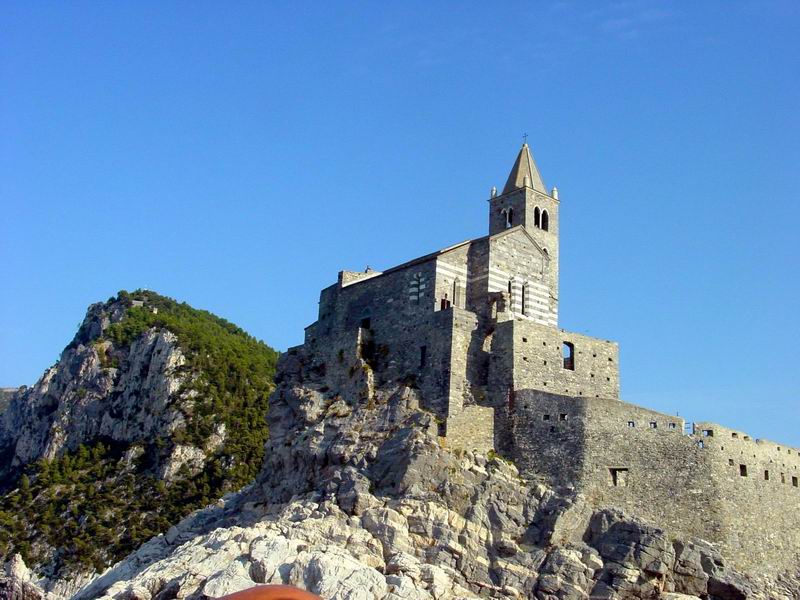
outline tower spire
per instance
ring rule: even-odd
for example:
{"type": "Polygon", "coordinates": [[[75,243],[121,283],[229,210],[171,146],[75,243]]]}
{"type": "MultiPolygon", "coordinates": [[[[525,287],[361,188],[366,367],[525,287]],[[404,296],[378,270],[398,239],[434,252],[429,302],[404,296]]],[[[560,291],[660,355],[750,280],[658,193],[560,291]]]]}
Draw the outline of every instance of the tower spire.
{"type": "Polygon", "coordinates": [[[525,186],[530,187],[540,192],[547,193],[546,189],[532,156],[529,147],[527,143],[524,143],[518,155],[504,187],[502,193],[505,194],[525,186]]]}

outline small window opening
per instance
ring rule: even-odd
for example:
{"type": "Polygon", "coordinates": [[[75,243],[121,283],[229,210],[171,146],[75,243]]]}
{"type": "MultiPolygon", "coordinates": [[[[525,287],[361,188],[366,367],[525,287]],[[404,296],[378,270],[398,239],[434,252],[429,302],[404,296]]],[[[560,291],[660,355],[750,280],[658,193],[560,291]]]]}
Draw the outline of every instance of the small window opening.
{"type": "Polygon", "coordinates": [[[567,414],[565,413],[561,413],[559,416],[559,420],[562,421],[566,421],[567,419],[567,414]]]}
{"type": "Polygon", "coordinates": [[[657,422],[655,421],[651,421],[650,424],[650,428],[655,429],[657,428],[657,422]]]}
{"type": "Polygon", "coordinates": [[[734,466],[734,464],[735,464],[733,459],[730,459],[728,460],[729,466],[734,466]]]}
{"type": "Polygon", "coordinates": [[[770,475],[768,470],[765,470],[764,473],[764,480],[768,480],[767,481],[770,479],[770,475]]]}
{"type": "Polygon", "coordinates": [[[420,347],[420,368],[424,368],[426,366],[427,356],[427,346],[424,345],[420,347]]]}
{"type": "Polygon", "coordinates": [[[786,482],[785,473],[781,473],[781,484],[785,484],[786,482]]]}
{"type": "Polygon", "coordinates": [[[521,299],[522,307],[521,305],[522,314],[525,315],[527,314],[527,310],[526,306],[528,285],[527,284],[523,284],[521,292],[521,299]]]}
{"type": "Polygon", "coordinates": [[[792,476],[792,486],[794,487],[798,487],[798,477],[796,476],[792,476]]]}
{"type": "Polygon", "coordinates": [[[672,422],[669,423],[669,428],[672,429],[676,429],[677,426],[676,423],[672,422]]]}
{"type": "Polygon", "coordinates": [[[563,368],[569,370],[575,370],[574,359],[574,344],[565,341],[562,346],[563,362],[563,368]]]}
{"type": "Polygon", "coordinates": [[[512,282],[510,279],[508,282],[508,293],[511,294],[512,292],[512,282]]]}
{"type": "Polygon", "coordinates": [[[635,421],[628,421],[627,425],[628,425],[629,428],[634,428],[635,426],[635,421]]]}
{"type": "Polygon", "coordinates": [[[443,310],[447,309],[451,307],[451,302],[448,297],[448,294],[445,294],[444,298],[441,299],[440,304],[440,309],[443,310]]]}
{"type": "Polygon", "coordinates": [[[732,434],[732,438],[738,438],[738,433],[733,432],[732,434]]]}
{"type": "Polygon", "coordinates": [[[544,414],[543,417],[543,421],[549,421],[550,419],[550,415],[548,414],[544,414]]]}
{"type": "Polygon", "coordinates": [[[505,215],[505,228],[507,229],[512,227],[513,221],[513,208],[510,207],[502,211],[505,215]]]}
{"type": "Polygon", "coordinates": [[[556,431],[556,427],[551,425],[549,429],[550,433],[554,433],[556,431]]]}
{"type": "Polygon", "coordinates": [[[534,212],[534,226],[538,228],[541,226],[541,212],[538,206],[536,206],[534,212]]]}
{"type": "Polygon", "coordinates": [[[523,343],[526,343],[528,341],[526,337],[523,337],[522,339],[523,343]]]}
{"type": "Polygon", "coordinates": [[[740,464],[739,467],[740,476],[745,477],[747,477],[747,466],[743,464],[740,464]]]}
{"type": "Polygon", "coordinates": [[[714,435],[714,431],[709,429],[705,430],[702,430],[702,433],[703,437],[713,437],[714,435]]]}
{"type": "Polygon", "coordinates": [[[628,476],[629,468],[610,468],[611,485],[615,487],[627,487],[628,481],[628,476]]]}
{"type": "Polygon", "coordinates": [[[703,449],[705,448],[705,444],[704,441],[701,440],[697,442],[697,446],[699,449],[703,449]]]}
{"type": "Polygon", "coordinates": [[[371,319],[367,317],[368,318],[362,318],[361,321],[360,327],[364,329],[370,329],[371,323],[371,319]]]}
{"type": "Polygon", "coordinates": [[[547,211],[543,209],[541,216],[541,229],[545,231],[549,231],[549,216],[547,211]]]}

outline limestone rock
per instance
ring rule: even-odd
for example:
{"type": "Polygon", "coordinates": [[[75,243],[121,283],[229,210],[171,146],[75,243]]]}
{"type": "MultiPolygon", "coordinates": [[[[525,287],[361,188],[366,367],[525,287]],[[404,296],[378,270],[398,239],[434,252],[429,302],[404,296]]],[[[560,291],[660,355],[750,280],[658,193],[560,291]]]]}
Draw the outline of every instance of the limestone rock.
{"type": "Polygon", "coordinates": [[[269,418],[270,432],[263,467],[254,485],[194,514],[144,546],[72,596],[74,600],[119,599],[213,598],[258,583],[289,583],[330,598],[346,600],[454,600],[458,598],[535,598],[541,600],[707,598],[717,600],[797,597],[800,582],[792,573],[778,581],[749,579],[731,569],[712,546],[699,540],[670,540],[663,531],[617,510],[590,512],[584,499],[569,490],[552,490],[540,483],[523,481],[511,463],[476,452],[455,452],[439,444],[435,420],[419,408],[415,391],[399,384],[374,382],[368,398],[332,391],[300,353],[282,355],[277,388],[272,397],[269,418]]]}

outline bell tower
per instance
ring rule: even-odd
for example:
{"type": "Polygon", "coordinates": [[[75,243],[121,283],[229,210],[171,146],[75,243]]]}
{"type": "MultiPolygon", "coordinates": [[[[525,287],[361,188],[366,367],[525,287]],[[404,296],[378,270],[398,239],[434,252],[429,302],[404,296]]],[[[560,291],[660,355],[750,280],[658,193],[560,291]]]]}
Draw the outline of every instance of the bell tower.
{"type": "Polygon", "coordinates": [[[489,200],[489,233],[491,237],[513,227],[522,226],[527,232],[546,253],[549,259],[548,272],[549,285],[553,298],[557,303],[558,291],[559,253],[559,206],[558,191],[555,187],[548,193],[527,143],[523,143],[501,194],[497,194],[496,189],[492,189],[492,196],[489,200]]]}

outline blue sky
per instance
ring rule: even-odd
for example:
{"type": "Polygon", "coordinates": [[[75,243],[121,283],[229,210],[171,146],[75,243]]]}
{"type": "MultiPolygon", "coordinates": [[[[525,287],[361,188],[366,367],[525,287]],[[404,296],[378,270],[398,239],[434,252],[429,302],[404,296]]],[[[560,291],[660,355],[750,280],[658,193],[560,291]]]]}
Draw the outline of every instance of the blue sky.
{"type": "Polygon", "coordinates": [[[2,3],[0,13],[0,386],[32,384],[72,337],[88,305],[126,289],[147,287],[226,317],[279,349],[302,342],[303,327],[315,320],[318,294],[342,269],[383,268],[486,232],[488,190],[503,184],[526,131],[546,185],[559,187],[561,200],[561,326],[620,342],[623,398],[693,420],[711,420],[800,447],[800,363],[798,293],[800,154],[800,4],[793,2],[557,2],[514,3],[132,2],[2,3]]]}

